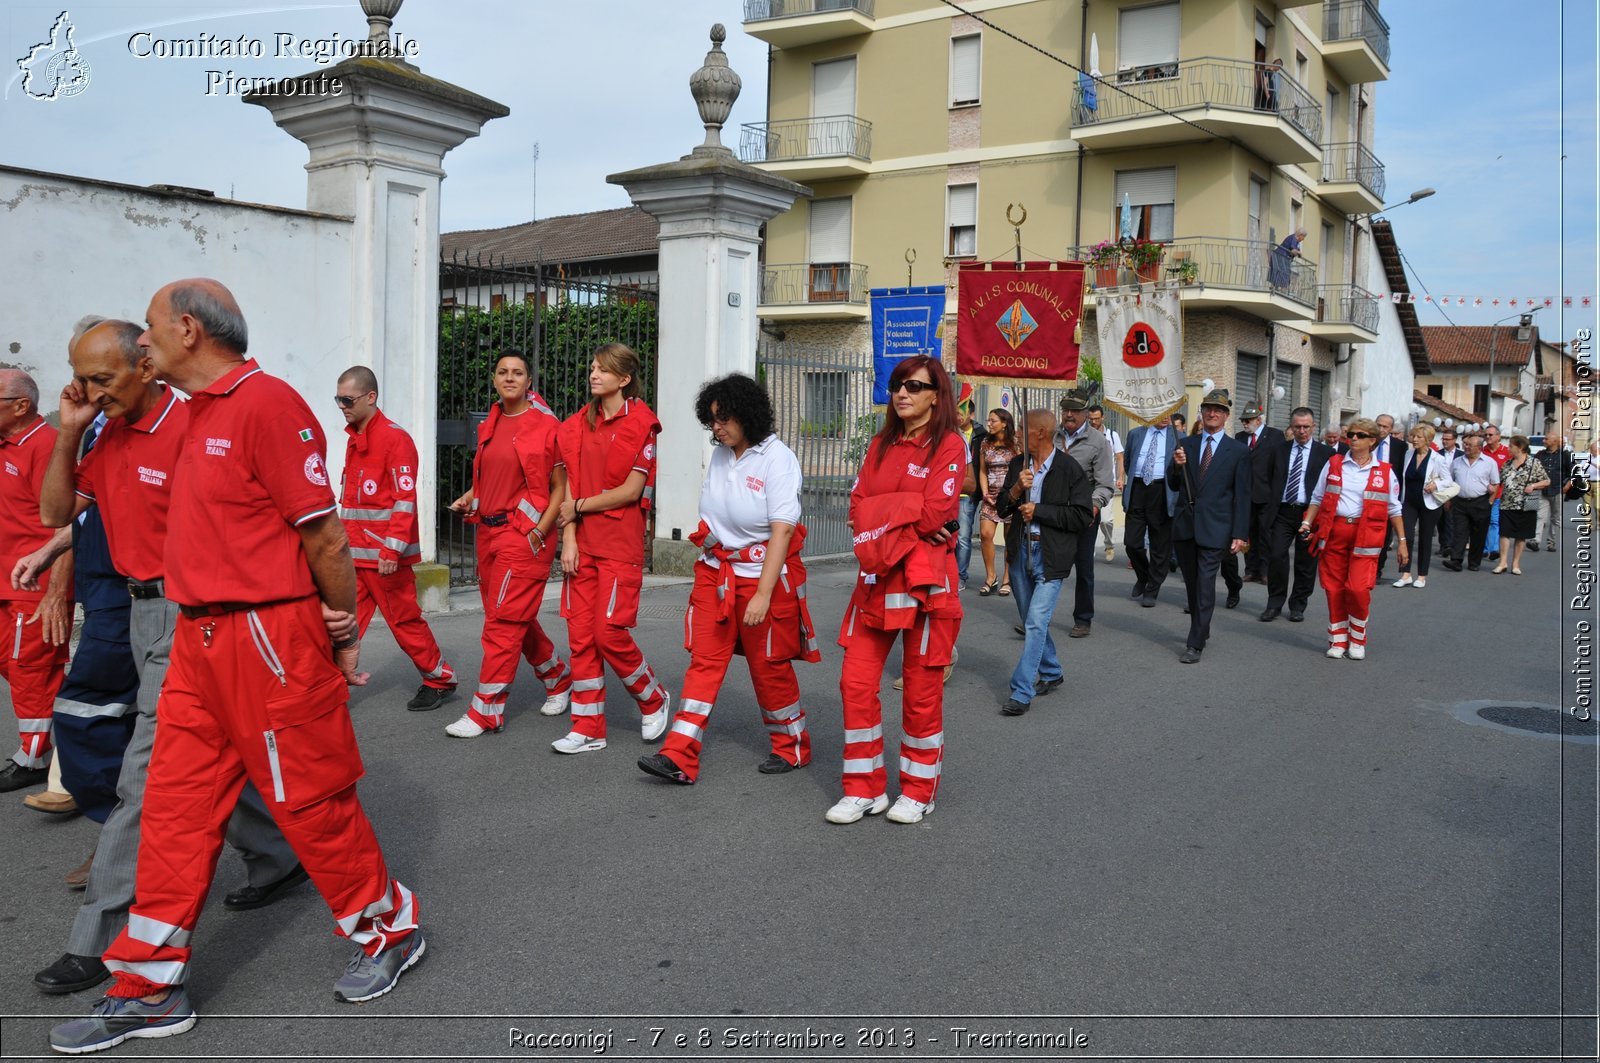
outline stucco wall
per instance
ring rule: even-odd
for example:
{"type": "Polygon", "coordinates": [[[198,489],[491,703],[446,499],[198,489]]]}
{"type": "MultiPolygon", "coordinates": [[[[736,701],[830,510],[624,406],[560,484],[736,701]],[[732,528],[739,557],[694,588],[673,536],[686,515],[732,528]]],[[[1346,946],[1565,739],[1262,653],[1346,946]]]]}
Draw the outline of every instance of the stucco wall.
{"type": "Polygon", "coordinates": [[[1359,282],[1364,288],[1382,297],[1378,307],[1379,334],[1377,342],[1358,346],[1359,355],[1348,392],[1349,398],[1362,415],[1373,416],[1382,413],[1393,413],[1400,422],[1406,420],[1414,403],[1413,395],[1415,375],[1396,309],[1390,298],[1391,292],[1377,256],[1372,254],[1369,258],[1366,280],[1359,282]]]}

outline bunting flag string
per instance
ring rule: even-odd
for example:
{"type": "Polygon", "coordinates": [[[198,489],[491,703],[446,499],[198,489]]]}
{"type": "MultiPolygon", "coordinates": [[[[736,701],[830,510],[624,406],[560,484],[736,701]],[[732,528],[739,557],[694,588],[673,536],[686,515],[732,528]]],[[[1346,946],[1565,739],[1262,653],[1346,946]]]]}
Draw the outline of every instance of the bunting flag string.
{"type": "MultiPolygon", "coordinates": [[[[1556,297],[1495,297],[1452,295],[1434,296],[1430,294],[1404,293],[1391,293],[1387,300],[1394,303],[1427,304],[1449,307],[1506,307],[1514,309],[1520,307],[1551,307],[1557,304],[1556,297]]],[[[1568,295],[1560,298],[1560,305],[1565,308],[1581,307],[1587,308],[1595,304],[1592,296],[1577,297],[1568,295]]],[[[1384,300],[1384,296],[1375,294],[1371,297],[1376,301],[1384,300]]]]}

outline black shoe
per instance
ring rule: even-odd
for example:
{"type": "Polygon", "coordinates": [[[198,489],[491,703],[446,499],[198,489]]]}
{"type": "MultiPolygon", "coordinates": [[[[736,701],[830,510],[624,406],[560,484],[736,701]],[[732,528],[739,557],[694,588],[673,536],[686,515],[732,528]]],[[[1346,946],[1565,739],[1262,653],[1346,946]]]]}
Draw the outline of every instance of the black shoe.
{"type": "Polygon", "coordinates": [[[1241,598],[1239,593],[1235,592],[1228,595],[1225,602],[1225,608],[1230,609],[1236,608],[1240,603],[1241,598]]]}
{"type": "Polygon", "coordinates": [[[1489,561],[1498,561],[1501,555],[1499,551],[1492,551],[1487,556],[1489,561]]]}
{"type": "Polygon", "coordinates": [[[1026,631],[1024,626],[1020,624],[1015,624],[1014,629],[1015,633],[1020,636],[1026,637],[1026,631]]]}
{"type": "Polygon", "coordinates": [[[50,995],[68,994],[92,988],[110,977],[110,972],[99,957],[77,955],[69,953],[63,955],[60,959],[34,976],[34,983],[39,990],[50,995]]]}
{"type": "Polygon", "coordinates": [[[1064,677],[1051,680],[1040,680],[1036,683],[1035,690],[1036,696],[1042,696],[1047,695],[1064,685],[1064,677]]]}
{"type": "MultiPolygon", "coordinates": [[[[778,754],[770,753],[756,769],[761,773],[770,775],[787,773],[803,766],[791,763],[778,754]]],[[[665,759],[661,753],[656,755],[665,759]]]]}
{"type": "Polygon", "coordinates": [[[413,711],[426,711],[434,709],[453,693],[452,689],[444,689],[432,687],[425,684],[419,688],[414,697],[407,702],[406,709],[413,711]]]}
{"type": "MultiPolygon", "coordinates": [[[[657,753],[639,757],[637,763],[639,768],[648,774],[682,785],[692,785],[693,781],[665,754],[657,753]]],[[[762,764],[759,770],[766,771],[766,763],[762,764]]]]}
{"type": "Polygon", "coordinates": [[[1461,561],[1447,558],[1441,562],[1441,565],[1448,570],[1458,572],[1463,571],[1463,565],[1461,561]]]}
{"type": "Polygon", "coordinates": [[[1009,698],[1000,708],[1001,715],[1012,716],[1019,716],[1029,711],[1030,705],[1019,701],[1014,698],[1009,698]]]}
{"type": "Polygon", "coordinates": [[[1471,572],[1476,572],[1480,571],[1481,564],[1470,564],[1466,566],[1467,570],[1471,572]]]}
{"type": "Polygon", "coordinates": [[[238,911],[255,909],[272,904],[284,893],[307,880],[309,876],[302,865],[297,864],[293,869],[281,878],[263,887],[247,886],[227,894],[224,898],[224,905],[227,909],[238,911]]]}
{"type": "Polygon", "coordinates": [[[1276,607],[1268,607],[1260,614],[1259,619],[1262,622],[1271,622],[1278,618],[1281,612],[1280,608],[1276,607]]]}
{"type": "Polygon", "coordinates": [[[9,792],[35,785],[44,784],[48,779],[48,768],[24,768],[9,758],[0,770],[0,792],[9,792]]]}
{"type": "Polygon", "coordinates": [[[1198,663],[1201,659],[1201,651],[1187,646],[1185,650],[1179,657],[1180,663],[1189,664],[1198,663]]]}
{"type": "Polygon", "coordinates": [[[1146,594],[1139,599],[1139,605],[1144,608],[1152,608],[1156,605],[1157,596],[1155,592],[1151,592],[1146,594]]]}
{"type": "Polygon", "coordinates": [[[1287,618],[1290,622],[1297,623],[1303,622],[1305,618],[1304,610],[1296,609],[1291,609],[1287,618]]]}
{"type": "Polygon", "coordinates": [[[1530,552],[1541,552],[1541,547],[1536,543],[1529,542],[1526,549],[1530,552]]]}
{"type": "Polygon", "coordinates": [[[1137,601],[1145,595],[1146,589],[1142,583],[1136,583],[1131,592],[1130,598],[1137,601]]]}

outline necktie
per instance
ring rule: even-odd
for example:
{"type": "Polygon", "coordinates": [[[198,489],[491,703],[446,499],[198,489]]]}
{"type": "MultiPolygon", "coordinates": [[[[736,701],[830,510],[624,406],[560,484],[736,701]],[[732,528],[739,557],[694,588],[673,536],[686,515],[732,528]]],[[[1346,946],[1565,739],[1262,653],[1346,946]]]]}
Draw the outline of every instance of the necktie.
{"type": "Polygon", "coordinates": [[[1205,478],[1212,458],[1214,443],[1214,437],[1207,435],[1205,439],[1200,466],[1200,476],[1202,480],[1205,478]]]}
{"type": "Polygon", "coordinates": [[[1158,437],[1156,433],[1152,431],[1147,438],[1140,473],[1141,479],[1147,484],[1153,483],[1156,477],[1156,454],[1158,437]]]}
{"type": "Polygon", "coordinates": [[[1293,503],[1298,503],[1300,499],[1300,492],[1304,474],[1304,451],[1302,445],[1296,444],[1294,448],[1294,455],[1290,469],[1284,502],[1293,503]]]}
{"type": "Polygon", "coordinates": [[[1251,449],[1255,448],[1258,436],[1256,434],[1252,434],[1249,441],[1249,445],[1251,449]]]}

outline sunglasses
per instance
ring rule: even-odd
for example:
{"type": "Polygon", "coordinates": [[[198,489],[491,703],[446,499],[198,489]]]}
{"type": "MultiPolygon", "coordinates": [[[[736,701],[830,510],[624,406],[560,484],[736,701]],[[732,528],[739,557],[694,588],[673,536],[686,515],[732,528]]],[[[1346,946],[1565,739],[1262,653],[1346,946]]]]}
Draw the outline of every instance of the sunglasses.
{"type": "Polygon", "coordinates": [[[1371,439],[1375,437],[1368,433],[1362,432],[1348,432],[1345,438],[1352,439],[1371,439]]]}
{"type": "Polygon", "coordinates": [[[344,409],[351,409],[359,399],[356,397],[340,395],[335,395],[334,400],[338,406],[344,409]]]}
{"type": "Polygon", "coordinates": [[[904,380],[892,388],[893,393],[903,389],[913,396],[936,388],[936,383],[917,380],[904,380]]]}

